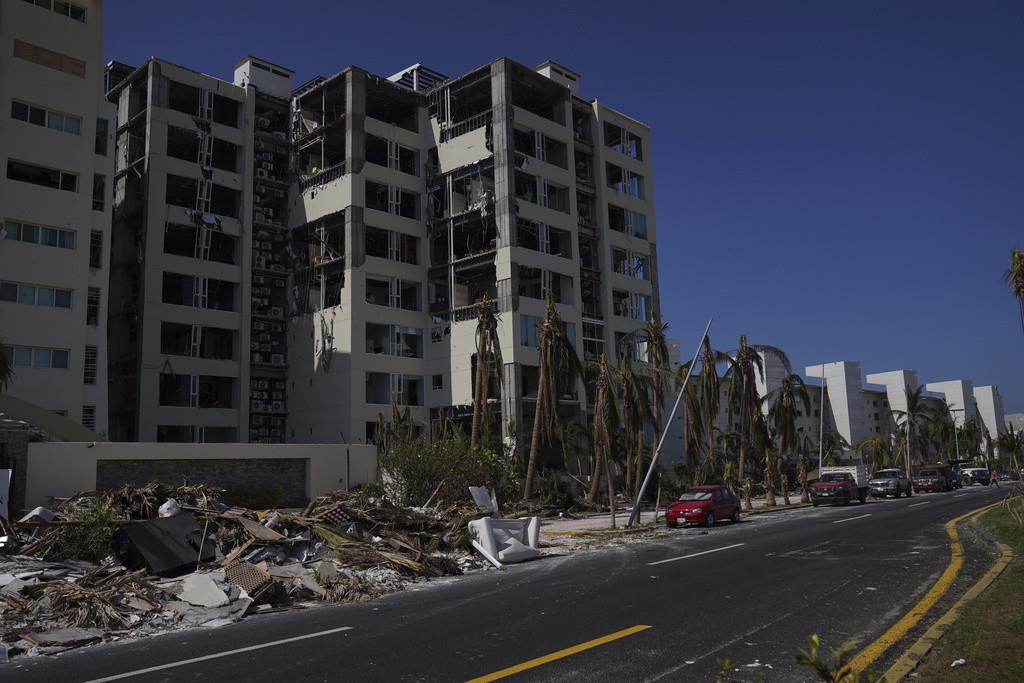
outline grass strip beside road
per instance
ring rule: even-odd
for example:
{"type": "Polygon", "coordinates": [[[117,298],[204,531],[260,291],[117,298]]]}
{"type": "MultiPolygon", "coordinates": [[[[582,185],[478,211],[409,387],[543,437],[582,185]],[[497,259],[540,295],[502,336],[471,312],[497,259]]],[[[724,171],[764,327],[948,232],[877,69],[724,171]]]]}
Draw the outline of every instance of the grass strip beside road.
{"type": "MultiPolygon", "coordinates": [[[[963,610],[958,620],[948,629],[918,669],[916,679],[926,681],[939,680],[951,683],[972,683],[978,681],[1019,681],[1024,680],[1024,630],[1024,565],[1020,558],[1024,555],[1024,528],[1005,505],[989,510],[978,522],[999,541],[1009,546],[1017,557],[985,592],[963,610]],[[951,668],[952,662],[961,658],[967,660],[964,665],[951,668]]],[[[1017,497],[1010,502],[1019,514],[1024,512],[1024,499],[1017,497]]]]}
{"type": "Polygon", "coordinates": [[[651,625],[638,625],[566,648],[470,680],[466,683],[486,683],[508,677],[584,651],[640,632],[651,628],[651,625]]]}

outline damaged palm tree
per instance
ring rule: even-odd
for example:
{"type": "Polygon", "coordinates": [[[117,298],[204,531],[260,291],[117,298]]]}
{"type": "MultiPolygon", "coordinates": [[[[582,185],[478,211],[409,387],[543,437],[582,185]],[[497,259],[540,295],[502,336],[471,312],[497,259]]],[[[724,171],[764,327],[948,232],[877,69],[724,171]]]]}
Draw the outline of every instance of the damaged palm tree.
{"type": "Polygon", "coordinates": [[[545,312],[538,328],[538,357],[539,363],[537,397],[535,404],[532,435],[522,499],[526,501],[531,498],[533,481],[536,474],[540,442],[549,443],[554,430],[561,396],[573,389],[582,372],[582,365],[573,344],[566,333],[564,324],[556,309],[553,297],[548,295],[545,312]]]}
{"type": "Polygon", "coordinates": [[[496,379],[499,389],[502,384],[502,369],[503,365],[497,319],[492,302],[488,300],[476,302],[477,324],[475,337],[477,353],[473,400],[473,410],[470,447],[475,450],[479,446],[481,439],[481,429],[489,433],[490,423],[489,414],[489,406],[491,379],[496,379]]]}
{"type": "Polygon", "coordinates": [[[591,490],[592,501],[599,473],[599,469],[603,464],[604,474],[607,484],[607,489],[612,528],[616,528],[614,501],[613,480],[609,458],[612,442],[611,431],[615,422],[615,402],[609,384],[609,378],[610,372],[606,358],[603,353],[599,359],[594,402],[593,430],[594,458],[596,471],[591,490]]]}

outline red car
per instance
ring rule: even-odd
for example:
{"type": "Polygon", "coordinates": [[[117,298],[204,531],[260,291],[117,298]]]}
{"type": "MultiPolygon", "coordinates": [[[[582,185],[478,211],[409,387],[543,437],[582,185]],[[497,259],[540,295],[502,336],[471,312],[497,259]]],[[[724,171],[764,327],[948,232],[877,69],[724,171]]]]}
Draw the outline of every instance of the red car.
{"type": "Polygon", "coordinates": [[[670,527],[675,527],[682,523],[702,524],[709,527],[714,526],[717,520],[730,519],[737,524],[740,520],[741,502],[727,487],[720,485],[706,485],[688,488],[681,496],[678,502],[671,504],[666,513],[666,524],[670,527]]]}

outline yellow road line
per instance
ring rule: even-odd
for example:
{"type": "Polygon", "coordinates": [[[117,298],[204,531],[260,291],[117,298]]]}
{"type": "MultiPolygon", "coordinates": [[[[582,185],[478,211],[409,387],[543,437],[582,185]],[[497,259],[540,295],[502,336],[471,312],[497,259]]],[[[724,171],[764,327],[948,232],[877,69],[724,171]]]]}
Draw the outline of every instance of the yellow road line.
{"type": "Polygon", "coordinates": [[[578,653],[634,634],[651,628],[651,625],[637,625],[595,639],[532,659],[483,676],[472,679],[466,683],[485,683],[501,679],[578,653]]]}
{"type": "Polygon", "coordinates": [[[865,670],[916,625],[948,590],[958,574],[963,564],[963,549],[956,526],[959,522],[983,512],[1002,503],[1001,501],[971,511],[954,518],[945,524],[945,529],[951,540],[951,561],[937,581],[919,602],[906,614],[877,639],[866,647],[854,657],[849,666],[854,671],[860,672],[865,670]]]}
{"type": "Polygon", "coordinates": [[[927,630],[909,650],[902,655],[884,675],[882,679],[890,683],[898,683],[917,667],[934,645],[957,620],[965,607],[982,593],[1002,572],[1013,558],[1014,554],[1011,548],[1001,543],[997,543],[1000,553],[1000,557],[984,576],[976,583],[940,618],[927,630]]]}

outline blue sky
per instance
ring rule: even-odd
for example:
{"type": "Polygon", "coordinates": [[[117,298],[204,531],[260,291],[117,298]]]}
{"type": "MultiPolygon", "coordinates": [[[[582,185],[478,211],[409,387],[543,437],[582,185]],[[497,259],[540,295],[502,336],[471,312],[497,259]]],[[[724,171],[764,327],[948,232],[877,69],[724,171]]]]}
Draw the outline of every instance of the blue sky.
{"type": "Polygon", "coordinates": [[[583,74],[582,92],[651,125],[663,311],[688,355],[709,315],[716,316],[711,338],[720,349],[734,348],[739,334],[786,349],[795,366],[842,359],[859,360],[866,373],[914,367],[922,381],[970,378],[977,385],[1000,384],[1007,412],[1024,411],[1024,335],[1015,303],[1001,281],[1013,246],[1024,247],[1024,134],[1024,4],[1016,2],[605,2],[411,3],[234,1],[149,3],[108,0],[105,4],[107,57],[138,64],[151,54],[227,79],[236,60],[249,52],[296,70],[296,83],[354,64],[385,76],[417,61],[454,76],[503,55],[531,66],[552,58],[583,74]]]}

